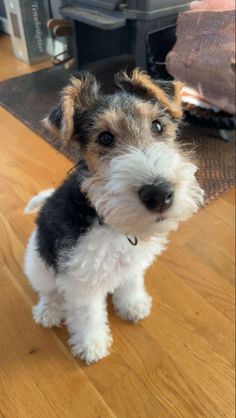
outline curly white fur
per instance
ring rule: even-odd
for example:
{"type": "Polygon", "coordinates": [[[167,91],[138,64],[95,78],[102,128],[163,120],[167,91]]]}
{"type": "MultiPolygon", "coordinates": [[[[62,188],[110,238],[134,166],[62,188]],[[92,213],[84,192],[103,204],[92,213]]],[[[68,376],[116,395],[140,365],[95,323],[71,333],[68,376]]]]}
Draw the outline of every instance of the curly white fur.
{"type": "Polygon", "coordinates": [[[105,223],[112,225],[118,230],[126,234],[135,235],[142,239],[147,239],[160,233],[167,233],[172,230],[176,229],[179,223],[188,219],[192,214],[196,212],[203,201],[203,192],[196,181],[195,174],[198,168],[183,157],[178,151],[163,142],[160,142],[143,149],[132,147],[123,155],[113,158],[109,167],[107,165],[106,160],[101,162],[100,166],[97,170],[96,175],[89,178],[83,183],[83,187],[98,212],[104,219],[105,223]],[[145,206],[141,204],[137,192],[145,184],[150,184],[157,183],[159,179],[164,179],[170,182],[174,186],[175,192],[174,204],[166,211],[164,217],[161,222],[157,214],[147,210],[145,206]]]}

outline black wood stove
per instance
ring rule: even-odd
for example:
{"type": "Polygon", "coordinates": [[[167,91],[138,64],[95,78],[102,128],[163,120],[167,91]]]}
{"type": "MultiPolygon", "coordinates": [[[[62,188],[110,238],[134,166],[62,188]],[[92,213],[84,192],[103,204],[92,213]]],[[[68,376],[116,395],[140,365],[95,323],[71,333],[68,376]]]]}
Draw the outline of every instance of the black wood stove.
{"type": "Polygon", "coordinates": [[[167,54],[175,41],[175,26],[178,13],[188,7],[189,1],[183,0],[81,0],[66,1],[61,9],[62,14],[73,21],[74,29],[74,51],[77,69],[79,69],[85,64],[116,56],[127,55],[132,56],[134,60],[134,65],[142,68],[154,74],[165,77],[167,75],[165,67],[163,63],[167,54]]]}

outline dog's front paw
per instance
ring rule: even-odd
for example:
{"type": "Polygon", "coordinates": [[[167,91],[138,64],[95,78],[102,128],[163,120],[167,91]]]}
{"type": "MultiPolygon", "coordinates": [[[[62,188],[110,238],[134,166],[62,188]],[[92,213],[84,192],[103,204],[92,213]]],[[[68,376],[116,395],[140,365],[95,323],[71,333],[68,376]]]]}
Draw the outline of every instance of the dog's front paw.
{"type": "Polygon", "coordinates": [[[150,295],[149,296],[146,292],[141,295],[132,296],[121,298],[116,298],[114,293],[113,300],[115,310],[117,314],[120,318],[124,320],[128,320],[132,321],[136,323],[141,320],[148,316],[150,312],[152,304],[152,299],[150,295]]]}
{"type": "Polygon", "coordinates": [[[33,307],[32,311],[34,320],[37,324],[43,325],[41,326],[48,328],[55,326],[60,326],[61,322],[62,321],[64,317],[64,313],[63,309],[60,305],[52,304],[46,304],[42,301],[41,300],[33,307]]]}
{"type": "Polygon", "coordinates": [[[109,354],[109,349],[112,343],[112,337],[109,333],[104,336],[98,336],[90,337],[88,342],[84,342],[78,339],[77,335],[73,335],[69,340],[69,343],[71,347],[72,354],[77,357],[84,361],[88,364],[94,363],[105,357],[109,354]]]}

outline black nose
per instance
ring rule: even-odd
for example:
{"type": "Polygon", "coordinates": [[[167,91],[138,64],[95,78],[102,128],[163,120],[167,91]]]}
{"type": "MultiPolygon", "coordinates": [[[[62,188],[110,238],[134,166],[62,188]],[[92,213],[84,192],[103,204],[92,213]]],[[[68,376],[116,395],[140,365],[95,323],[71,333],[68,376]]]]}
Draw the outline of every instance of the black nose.
{"type": "Polygon", "coordinates": [[[138,193],[141,201],[148,209],[153,211],[157,211],[161,213],[170,207],[173,201],[174,196],[174,192],[172,186],[167,182],[162,182],[157,185],[153,184],[147,185],[142,186],[138,193]]]}

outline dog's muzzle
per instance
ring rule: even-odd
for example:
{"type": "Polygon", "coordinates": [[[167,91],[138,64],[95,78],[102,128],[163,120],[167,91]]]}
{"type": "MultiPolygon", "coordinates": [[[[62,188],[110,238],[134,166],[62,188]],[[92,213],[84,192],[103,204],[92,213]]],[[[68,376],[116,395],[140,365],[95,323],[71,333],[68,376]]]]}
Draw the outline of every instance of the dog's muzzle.
{"type": "Polygon", "coordinates": [[[145,205],[148,210],[155,212],[162,213],[166,210],[172,205],[174,198],[174,192],[173,188],[170,183],[166,181],[161,181],[158,185],[152,184],[145,185],[140,188],[138,192],[141,202],[145,205]]]}

